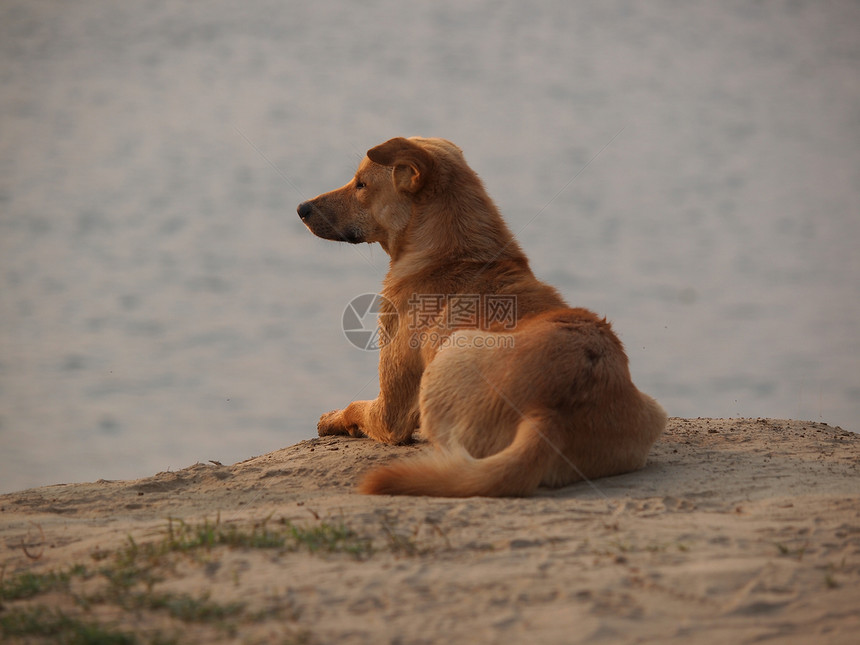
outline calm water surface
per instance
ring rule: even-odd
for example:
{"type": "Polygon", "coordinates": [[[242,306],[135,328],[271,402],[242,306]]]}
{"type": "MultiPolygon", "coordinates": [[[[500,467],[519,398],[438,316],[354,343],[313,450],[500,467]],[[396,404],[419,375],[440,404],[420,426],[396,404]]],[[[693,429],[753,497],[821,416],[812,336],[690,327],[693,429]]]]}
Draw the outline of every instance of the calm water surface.
{"type": "Polygon", "coordinates": [[[376,354],[353,349],[341,331],[341,314],[352,297],[376,290],[388,264],[380,248],[346,246],[312,238],[294,214],[297,202],[346,183],[366,148],[397,135],[445,136],[461,145],[527,251],[537,275],[557,286],[571,302],[608,315],[626,344],[637,384],[678,416],[802,417],[860,430],[860,38],[860,5],[854,2],[602,3],[435,2],[418,5],[387,1],[306,3],[257,1],[189,6],[153,1],[126,3],[86,0],[74,3],[3,2],[0,17],[0,491],[59,482],[142,476],[211,459],[229,463],[313,436],[318,414],[376,394],[376,354]]]}

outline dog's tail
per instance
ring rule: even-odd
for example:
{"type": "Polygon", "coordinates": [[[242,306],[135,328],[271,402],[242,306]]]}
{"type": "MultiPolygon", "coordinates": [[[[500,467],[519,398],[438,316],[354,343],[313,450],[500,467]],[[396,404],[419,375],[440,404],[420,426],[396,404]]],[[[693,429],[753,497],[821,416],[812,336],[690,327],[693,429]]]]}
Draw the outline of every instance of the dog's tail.
{"type": "Polygon", "coordinates": [[[519,424],[513,442],[503,450],[486,458],[475,459],[462,448],[437,450],[418,457],[397,462],[371,470],[359,484],[359,491],[367,494],[422,495],[444,497],[462,497],[481,496],[490,497],[523,496],[532,493],[540,484],[546,471],[559,457],[558,448],[552,445],[544,424],[540,419],[525,417],[519,424]]]}

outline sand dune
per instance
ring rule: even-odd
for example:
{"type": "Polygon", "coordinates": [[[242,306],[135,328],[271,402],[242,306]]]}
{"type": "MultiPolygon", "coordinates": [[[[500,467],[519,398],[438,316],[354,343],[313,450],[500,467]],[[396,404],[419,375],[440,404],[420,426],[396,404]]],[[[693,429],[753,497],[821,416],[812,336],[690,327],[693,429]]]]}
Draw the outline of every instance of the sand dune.
{"type": "Polygon", "coordinates": [[[28,638],[24,619],[34,617],[57,630],[98,628],[145,642],[175,638],[179,642],[492,643],[496,642],[599,643],[855,642],[860,623],[860,436],[822,424],[764,419],[672,419],[643,471],[542,493],[530,499],[465,499],[365,497],[353,492],[356,476],[371,464],[429,448],[423,445],[392,447],[352,438],[314,439],[231,466],[210,462],[140,480],[52,486],[0,496],[1,630],[5,639],[28,638]]]}

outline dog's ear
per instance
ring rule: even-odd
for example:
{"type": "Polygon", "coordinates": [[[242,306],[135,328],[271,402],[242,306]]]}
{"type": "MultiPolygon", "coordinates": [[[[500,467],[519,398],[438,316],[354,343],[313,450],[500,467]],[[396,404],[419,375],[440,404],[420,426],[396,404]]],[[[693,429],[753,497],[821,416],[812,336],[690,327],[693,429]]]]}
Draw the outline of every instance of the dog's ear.
{"type": "Polygon", "coordinates": [[[397,188],[405,192],[416,193],[424,186],[434,166],[434,161],[432,155],[419,145],[408,139],[400,137],[390,140],[367,151],[368,158],[375,163],[393,168],[393,180],[397,188]]]}

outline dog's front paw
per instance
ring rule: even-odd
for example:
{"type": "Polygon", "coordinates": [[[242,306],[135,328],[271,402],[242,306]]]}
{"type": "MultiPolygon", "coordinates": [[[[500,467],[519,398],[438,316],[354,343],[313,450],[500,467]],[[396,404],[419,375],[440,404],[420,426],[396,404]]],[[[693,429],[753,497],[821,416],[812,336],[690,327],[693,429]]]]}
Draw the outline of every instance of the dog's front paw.
{"type": "Polygon", "coordinates": [[[324,414],[321,416],[317,426],[319,436],[342,435],[348,434],[347,430],[343,423],[342,416],[342,411],[338,410],[334,410],[324,414]]]}
{"type": "Polygon", "coordinates": [[[322,415],[317,426],[319,436],[344,435],[348,435],[354,437],[365,437],[366,435],[355,425],[347,425],[344,420],[342,410],[335,410],[322,415]]]}

